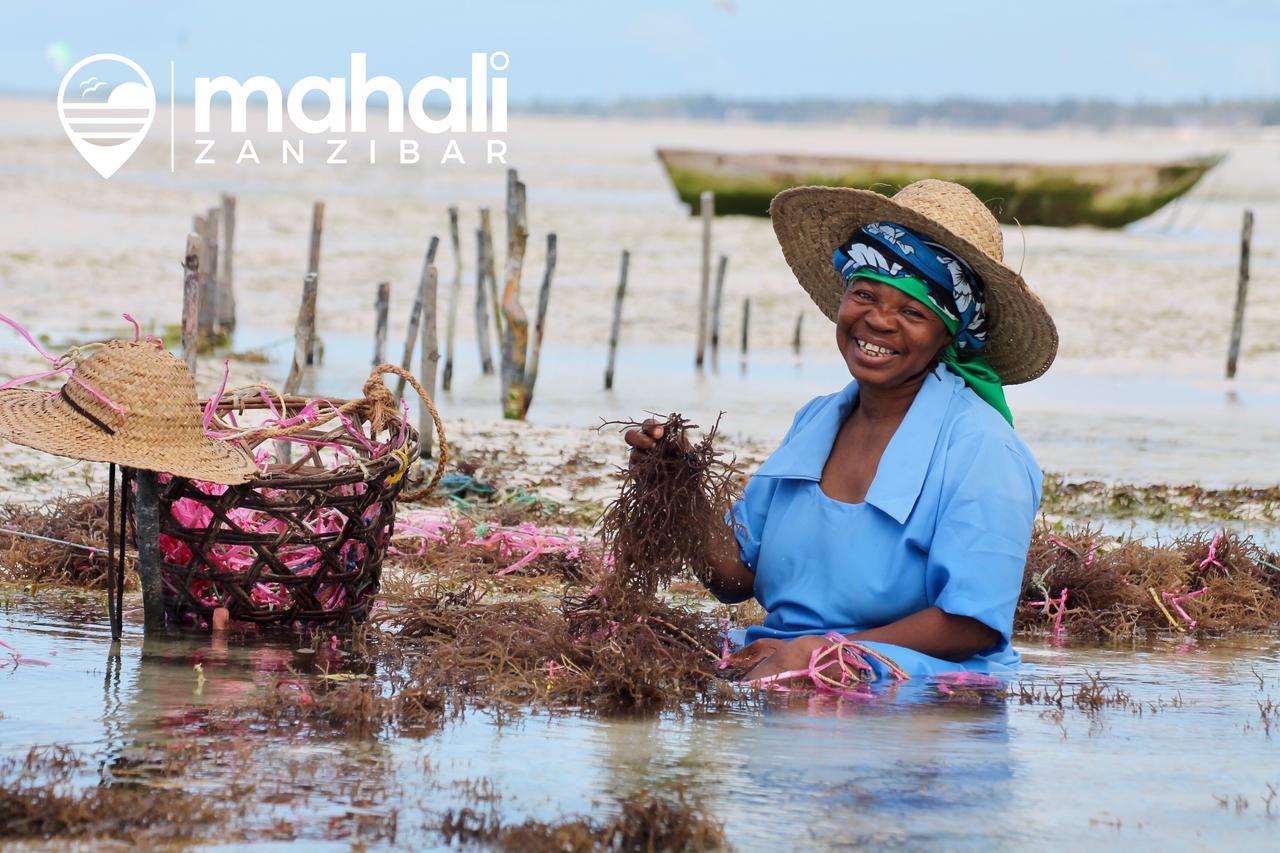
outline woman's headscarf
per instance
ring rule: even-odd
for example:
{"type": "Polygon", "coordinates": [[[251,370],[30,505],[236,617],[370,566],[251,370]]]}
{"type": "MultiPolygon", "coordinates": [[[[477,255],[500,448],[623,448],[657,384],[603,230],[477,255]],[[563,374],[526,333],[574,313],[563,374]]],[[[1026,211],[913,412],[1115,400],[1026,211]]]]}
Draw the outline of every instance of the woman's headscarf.
{"type": "Polygon", "coordinates": [[[968,266],[943,246],[894,223],[880,222],[864,226],[834,252],[833,264],[847,284],[855,278],[865,278],[891,285],[927,306],[941,319],[954,340],[941,352],[940,361],[961,378],[982,399],[994,408],[1012,425],[1013,421],[999,377],[980,354],[988,336],[984,288],[981,281],[968,266]]]}

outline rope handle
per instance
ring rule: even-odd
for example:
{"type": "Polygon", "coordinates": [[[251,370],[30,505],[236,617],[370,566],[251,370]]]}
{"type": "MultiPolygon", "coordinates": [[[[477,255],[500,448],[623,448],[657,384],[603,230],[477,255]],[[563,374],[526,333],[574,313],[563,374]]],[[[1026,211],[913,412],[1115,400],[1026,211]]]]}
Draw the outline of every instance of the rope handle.
{"type": "Polygon", "coordinates": [[[380,382],[380,374],[385,373],[392,373],[407,381],[419,396],[432,418],[434,426],[439,438],[439,457],[430,480],[425,486],[409,494],[401,493],[399,500],[410,502],[421,500],[432,493],[442,477],[449,458],[449,449],[442,420],[431,397],[411,373],[398,366],[388,363],[383,363],[374,369],[366,388],[375,376],[379,377],[379,384],[385,389],[385,384],[380,382]]]}

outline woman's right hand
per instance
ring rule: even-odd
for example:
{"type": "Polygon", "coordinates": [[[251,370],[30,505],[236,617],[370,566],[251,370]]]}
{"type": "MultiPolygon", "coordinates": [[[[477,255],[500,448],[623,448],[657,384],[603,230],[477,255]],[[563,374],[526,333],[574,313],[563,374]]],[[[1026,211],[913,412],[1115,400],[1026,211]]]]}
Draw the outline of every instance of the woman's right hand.
{"type": "MultiPolygon", "coordinates": [[[[654,451],[658,444],[663,438],[665,434],[665,422],[651,418],[644,421],[640,426],[627,430],[623,438],[631,448],[630,460],[633,465],[642,454],[654,451]]],[[[683,442],[687,444],[687,438],[683,442]]]]}

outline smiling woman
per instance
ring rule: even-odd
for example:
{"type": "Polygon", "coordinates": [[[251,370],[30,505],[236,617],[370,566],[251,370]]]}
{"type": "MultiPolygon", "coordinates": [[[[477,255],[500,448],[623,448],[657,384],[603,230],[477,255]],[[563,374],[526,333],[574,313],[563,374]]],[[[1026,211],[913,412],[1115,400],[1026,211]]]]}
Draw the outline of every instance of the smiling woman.
{"type": "MultiPolygon", "coordinates": [[[[922,180],[888,199],[868,191],[815,187],[787,190],[770,207],[778,240],[800,283],[836,326],[836,344],[853,380],[840,392],[813,400],[800,410],[778,450],[758,469],[729,518],[737,537],[737,553],[708,554],[711,590],[725,602],[755,597],[769,614],[762,625],[750,628],[735,661],[757,679],[804,670],[824,646],[853,639],[914,676],[953,671],[1010,672],[1020,660],[1010,643],[1013,617],[1042,484],[1040,467],[1014,432],[1002,385],[1027,381],[1045,372],[1057,351],[1057,335],[1052,320],[1018,274],[1004,266],[1000,225],[976,197],[957,184],[922,180]]],[[[640,451],[652,447],[655,427],[630,432],[626,440],[640,451]]],[[[882,661],[867,660],[880,677],[890,672],[882,661]]]]}

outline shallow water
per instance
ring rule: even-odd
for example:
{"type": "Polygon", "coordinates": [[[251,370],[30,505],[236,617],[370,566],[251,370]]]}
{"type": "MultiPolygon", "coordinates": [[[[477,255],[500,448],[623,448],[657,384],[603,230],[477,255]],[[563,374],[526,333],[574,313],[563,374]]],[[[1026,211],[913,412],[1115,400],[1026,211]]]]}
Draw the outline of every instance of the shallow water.
{"type": "MultiPolygon", "coordinates": [[[[1268,804],[1269,784],[1280,788],[1280,720],[1267,733],[1257,701],[1280,698],[1280,640],[1253,638],[1111,649],[1024,643],[1024,682],[1080,684],[1095,670],[1142,707],[1105,707],[1096,712],[1016,702],[974,705],[941,702],[922,684],[909,684],[870,703],[816,699],[711,715],[616,721],[533,713],[499,726],[488,714],[472,713],[422,740],[383,736],[361,741],[314,737],[299,741],[251,730],[242,733],[254,759],[242,775],[264,780],[291,763],[308,769],[286,782],[271,815],[312,847],[343,849],[351,842],[333,826],[384,820],[395,810],[395,844],[420,849],[444,844],[423,826],[442,809],[477,803],[464,792],[475,780],[490,779],[504,820],[610,813],[614,800],[640,789],[685,792],[725,824],[727,836],[740,850],[779,846],[813,848],[862,844],[887,847],[1130,847],[1263,849],[1280,826],[1280,797],[1268,804]]],[[[0,670],[0,757],[23,754],[34,744],[66,743],[110,761],[155,738],[199,738],[199,708],[230,704],[308,660],[287,641],[215,644],[200,635],[144,639],[138,624],[128,624],[122,654],[109,658],[107,631],[89,606],[82,613],[12,602],[0,615],[0,638],[46,666],[29,663],[0,670]],[[201,663],[206,682],[200,687],[192,665],[201,663]]]]}

